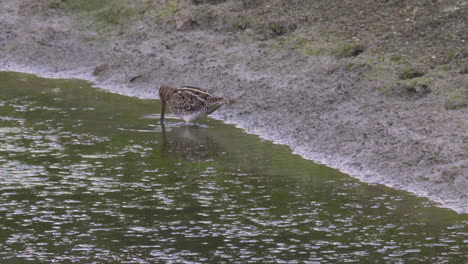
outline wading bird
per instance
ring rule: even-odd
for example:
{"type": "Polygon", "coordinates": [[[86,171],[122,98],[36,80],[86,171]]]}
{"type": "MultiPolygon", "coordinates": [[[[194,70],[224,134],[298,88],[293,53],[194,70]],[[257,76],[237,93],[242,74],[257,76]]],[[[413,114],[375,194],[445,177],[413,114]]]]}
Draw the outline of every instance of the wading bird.
{"type": "Polygon", "coordinates": [[[178,88],[172,87],[168,85],[162,85],[159,90],[159,95],[162,102],[161,117],[161,122],[164,122],[164,118],[166,106],[167,103],[170,109],[174,114],[182,119],[187,123],[193,122],[207,115],[212,113],[223,105],[229,103],[226,99],[214,96],[202,89],[194,87],[186,86],[178,88]]]}

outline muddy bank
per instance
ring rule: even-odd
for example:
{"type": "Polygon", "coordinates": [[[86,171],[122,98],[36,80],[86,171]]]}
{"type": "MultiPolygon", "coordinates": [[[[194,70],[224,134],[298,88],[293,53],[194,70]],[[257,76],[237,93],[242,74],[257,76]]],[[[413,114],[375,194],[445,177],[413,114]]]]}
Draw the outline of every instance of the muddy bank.
{"type": "Polygon", "coordinates": [[[66,1],[24,1],[2,0],[0,14],[0,67],[4,70],[24,71],[52,77],[73,77],[87,79],[111,91],[143,98],[157,98],[156,89],[164,83],[205,87],[217,95],[228,97],[236,102],[216,113],[214,117],[230,122],[270,140],[289,145],[296,153],[340,169],[367,182],[381,183],[425,196],[459,212],[466,213],[468,200],[468,124],[468,101],[465,39],[460,18],[466,9],[465,2],[439,3],[428,8],[392,2],[377,4],[368,3],[368,14],[339,5],[307,6],[307,1],[294,1],[287,6],[284,1],[210,1],[142,1],[137,4],[125,1],[103,1],[98,4],[83,0],[70,3],[66,1]]]}

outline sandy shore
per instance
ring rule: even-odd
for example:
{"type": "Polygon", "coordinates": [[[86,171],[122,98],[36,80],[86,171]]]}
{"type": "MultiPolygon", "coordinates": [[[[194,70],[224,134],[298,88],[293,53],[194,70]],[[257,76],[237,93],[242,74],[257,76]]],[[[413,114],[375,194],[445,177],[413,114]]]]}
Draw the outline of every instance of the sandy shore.
{"type": "MultiPolygon", "coordinates": [[[[33,73],[46,77],[87,79],[110,91],[142,98],[156,98],[159,86],[164,83],[205,87],[216,95],[227,97],[236,102],[215,113],[213,117],[232,123],[264,138],[290,146],[293,151],[305,157],[339,169],[366,182],[383,184],[427,197],[443,206],[461,213],[468,213],[468,109],[465,104],[467,75],[462,66],[444,75],[436,75],[435,70],[422,77],[415,73],[406,79],[399,65],[373,59],[376,55],[355,47],[356,54],[338,56],[324,52],[306,55],[295,47],[290,47],[289,27],[272,28],[279,36],[260,36],[254,27],[235,31],[204,27],[202,19],[195,27],[192,18],[186,19],[182,8],[159,24],[145,18],[136,19],[124,27],[120,23],[97,29],[92,20],[85,22],[83,16],[70,16],[69,11],[42,1],[24,1],[2,0],[0,14],[0,69],[33,73]],[[365,74],[379,69],[386,70],[377,77],[365,74]],[[399,88],[394,92],[385,91],[387,86],[399,88]],[[431,73],[435,76],[428,83],[424,82],[431,73]],[[393,69],[397,74],[392,77],[386,76],[393,69]],[[453,91],[446,87],[455,87],[458,82],[460,87],[453,91]],[[400,76],[401,82],[395,83],[395,76],[400,76]],[[362,66],[365,60],[373,62],[362,66]]],[[[228,6],[228,2],[217,5],[216,10],[228,6]]],[[[465,56],[454,64],[466,61],[465,56]]]]}

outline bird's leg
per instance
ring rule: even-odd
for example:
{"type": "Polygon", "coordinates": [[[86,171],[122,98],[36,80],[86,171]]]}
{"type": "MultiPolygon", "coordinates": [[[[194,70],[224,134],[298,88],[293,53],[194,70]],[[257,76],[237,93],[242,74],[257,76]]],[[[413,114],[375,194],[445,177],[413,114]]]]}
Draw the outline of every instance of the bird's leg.
{"type": "Polygon", "coordinates": [[[163,98],[162,100],[162,104],[161,115],[160,121],[161,123],[164,122],[164,118],[166,107],[166,102],[163,98]]]}

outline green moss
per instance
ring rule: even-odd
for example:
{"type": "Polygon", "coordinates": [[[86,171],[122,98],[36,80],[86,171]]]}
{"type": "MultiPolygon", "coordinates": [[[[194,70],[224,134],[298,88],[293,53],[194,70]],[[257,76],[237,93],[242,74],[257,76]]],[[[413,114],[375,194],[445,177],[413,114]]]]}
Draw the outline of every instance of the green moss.
{"type": "Polygon", "coordinates": [[[238,30],[243,30],[247,29],[250,25],[249,21],[246,19],[242,17],[240,18],[239,19],[239,20],[234,23],[234,28],[236,28],[238,30]]]}
{"type": "Polygon", "coordinates": [[[450,97],[446,100],[445,108],[451,110],[459,109],[463,108],[468,107],[468,90],[467,88],[457,87],[455,90],[450,93],[450,97]]]}
{"type": "Polygon", "coordinates": [[[278,22],[274,22],[276,23],[273,23],[269,25],[269,29],[275,34],[277,35],[281,35],[283,32],[283,27],[282,23],[278,22]]]}
{"type": "Polygon", "coordinates": [[[451,67],[448,65],[443,65],[442,67],[441,65],[441,70],[447,72],[451,71],[451,67]]]}
{"type": "Polygon", "coordinates": [[[61,9],[63,8],[63,4],[61,0],[49,0],[44,3],[45,8],[52,9],[61,9]]]}
{"type": "Polygon", "coordinates": [[[338,45],[338,46],[334,52],[333,52],[336,57],[339,58],[355,57],[362,53],[364,51],[364,47],[363,46],[356,43],[346,43],[344,44],[338,45]]]}
{"type": "Polygon", "coordinates": [[[319,34],[316,32],[311,32],[307,30],[297,30],[290,34],[278,38],[276,45],[280,50],[284,48],[288,49],[292,49],[301,53],[307,56],[315,56],[332,55],[332,51],[334,48],[334,41],[327,38],[314,38],[312,37],[319,34]]]}
{"type": "Polygon", "coordinates": [[[451,51],[448,51],[446,54],[446,58],[448,61],[448,62],[452,61],[455,57],[455,52],[451,51]]]}
{"type": "Polygon", "coordinates": [[[306,55],[310,56],[313,55],[317,56],[321,55],[325,55],[327,51],[327,49],[323,47],[306,46],[306,55]]]}
{"type": "Polygon", "coordinates": [[[356,57],[363,52],[365,48],[361,45],[353,42],[351,43],[337,38],[332,35],[318,32],[308,29],[301,29],[281,38],[278,44],[286,48],[291,48],[300,52],[308,56],[314,55],[315,56],[334,56],[338,58],[356,57]]]}
{"type": "Polygon", "coordinates": [[[132,1],[128,0],[102,0],[98,1],[90,0],[74,0],[72,1],[66,1],[66,10],[76,14],[85,15],[83,16],[94,18],[94,22],[101,22],[99,26],[103,24],[118,25],[126,24],[130,21],[139,17],[147,11],[148,7],[151,3],[147,2],[136,4],[132,1]]]}
{"type": "Polygon", "coordinates": [[[100,20],[107,23],[115,25],[119,24],[129,18],[137,14],[137,11],[128,6],[110,6],[112,7],[105,8],[100,11],[96,13],[96,17],[100,20]]]}
{"type": "Polygon", "coordinates": [[[105,8],[110,6],[114,4],[118,5],[120,1],[106,0],[101,0],[97,1],[93,0],[75,0],[71,1],[66,2],[70,9],[74,11],[83,12],[91,12],[105,8]]]}
{"type": "Polygon", "coordinates": [[[405,55],[403,55],[399,53],[395,54],[396,53],[390,54],[390,56],[388,56],[388,54],[383,53],[382,56],[383,59],[389,58],[390,62],[397,65],[408,64],[409,62],[409,58],[405,55]]]}
{"type": "Polygon", "coordinates": [[[375,81],[380,81],[378,82],[384,81],[391,80],[392,83],[395,76],[395,75],[391,67],[390,63],[386,62],[387,61],[382,62],[378,57],[379,56],[367,56],[363,58],[359,58],[360,63],[363,65],[367,65],[370,69],[364,72],[364,76],[369,79],[375,81]]]}
{"type": "Polygon", "coordinates": [[[170,0],[166,2],[165,3],[165,4],[161,10],[159,10],[158,15],[158,16],[160,19],[164,19],[170,17],[174,15],[178,12],[180,11],[180,5],[178,1],[179,0],[170,0]]]}
{"type": "Polygon", "coordinates": [[[410,66],[405,68],[401,71],[398,73],[398,77],[402,80],[407,80],[424,76],[424,73],[421,72],[414,68],[410,66]]]}
{"type": "Polygon", "coordinates": [[[381,85],[377,87],[377,90],[385,94],[389,92],[391,90],[389,86],[387,85],[381,85]]]}
{"type": "Polygon", "coordinates": [[[431,78],[421,77],[420,78],[416,78],[405,80],[403,82],[405,85],[414,87],[415,86],[429,86],[431,85],[433,81],[431,78]]]}

